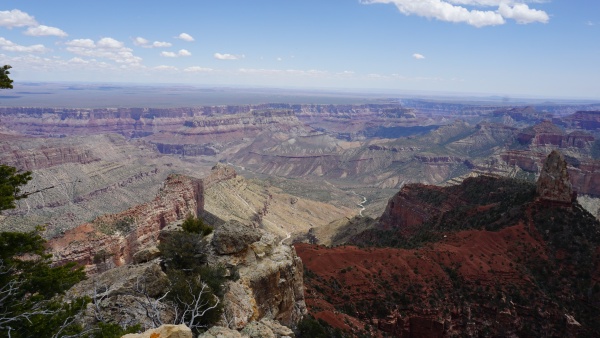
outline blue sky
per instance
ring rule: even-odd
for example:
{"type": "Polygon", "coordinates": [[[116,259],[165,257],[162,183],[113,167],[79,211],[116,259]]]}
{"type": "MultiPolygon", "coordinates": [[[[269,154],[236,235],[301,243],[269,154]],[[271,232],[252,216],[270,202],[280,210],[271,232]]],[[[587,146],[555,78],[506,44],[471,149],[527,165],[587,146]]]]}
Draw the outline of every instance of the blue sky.
{"type": "Polygon", "coordinates": [[[155,84],[176,83],[216,86],[246,86],[319,88],[470,93],[515,96],[600,99],[600,0],[307,0],[81,1],[3,0],[0,4],[0,63],[13,65],[12,75],[15,81],[74,81],[114,83],[122,82],[155,84]]]}

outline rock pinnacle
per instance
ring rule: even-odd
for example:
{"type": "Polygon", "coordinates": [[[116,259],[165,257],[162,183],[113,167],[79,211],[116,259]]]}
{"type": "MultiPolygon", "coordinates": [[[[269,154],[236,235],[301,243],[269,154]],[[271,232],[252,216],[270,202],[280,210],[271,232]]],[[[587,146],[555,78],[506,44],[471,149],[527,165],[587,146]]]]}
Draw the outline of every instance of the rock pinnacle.
{"type": "Polygon", "coordinates": [[[566,203],[571,203],[573,198],[573,190],[570,182],[566,162],[563,155],[558,150],[553,150],[548,156],[544,164],[537,183],[537,195],[542,200],[566,203]]]}

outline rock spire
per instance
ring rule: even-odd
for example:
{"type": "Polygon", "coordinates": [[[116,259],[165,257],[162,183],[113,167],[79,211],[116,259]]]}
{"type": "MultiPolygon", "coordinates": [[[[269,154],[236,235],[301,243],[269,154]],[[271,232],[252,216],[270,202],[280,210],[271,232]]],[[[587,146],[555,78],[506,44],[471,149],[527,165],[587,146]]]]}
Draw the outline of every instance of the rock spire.
{"type": "Polygon", "coordinates": [[[569,179],[569,175],[567,169],[567,164],[563,155],[558,150],[553,150],[548,156],[544,164],[537,183],[537,195],[542,200],[565,203],[571,203],[574,196],[572,186],[569,179]]]}

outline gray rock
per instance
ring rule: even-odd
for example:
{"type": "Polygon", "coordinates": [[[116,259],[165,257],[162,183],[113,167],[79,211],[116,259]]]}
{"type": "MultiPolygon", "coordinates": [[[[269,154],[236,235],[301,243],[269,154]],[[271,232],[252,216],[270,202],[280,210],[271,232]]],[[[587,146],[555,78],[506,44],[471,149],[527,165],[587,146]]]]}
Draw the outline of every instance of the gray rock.
{"type": "Polygon", "coordinates": [[[193,338],[193,336],[190,328],[183,324],[175,325],[165,324],[157,328],[148,330],[142,333],[138,334],[127,334],[121,337],[122,338],[179,338],[193,338]]]}
{"type": "Polygon", "coordinates": [[[152,246],[141,250],[137,252],[133,255],[133,260],[134,264],[139,264],[143,263],[148,262],[160,256],[160,252],[158,248],[156,246],[152,246]]]}
{"type": "Polygon", "coordinates": [[[571,203],[574,199],[573,189],[569,179],[569,175],[567,169],[567,164],[562,154],[557,150],[553,150],[548,156],[545,162],[537,182],[537,194],[540,199],[549,201],[565,203],[571,203]]]}
{"type": "Polygon", "coordinates": [[[215,230],[212,242],[216,252],[222,255],[239,253],[247,248],[252,243],[257,241],[262,237],[262,233],[256,229],[234,220],[228,221],[230,222],[225,223],[215,230]]]}
{"type": "Polygon", "coordinates": [[[259,322],[270,328],[277,338],[289,337],[290,338],[295,338],[295,334],[292,329],[286,326],[281,325],[280,323],[275,320],[267,319],[268,318],[264,318],[259,322]]]}
{"type": "Polygon", "coordinates": [[[220,326],[214,326],[210,328],[210,329],[203,333],[198,336],[198,338],[239,338],[248,337],[246,336],[242,336],[238,331],[227,328],[220,326]]]}
{"type": "MultiPolygon", "coordinates": [[[[75,285],[67,292],[66,297],[70,299],[87,296],[94,301],[88,305],[81,318],[81,323],[85,328],[94,324],[98,318],[110,323],[118,323],[122,325],[129,325],[142,324],[142,327],[153,327],[153,322],[147,315],[146,309],[148,302],[146,295],[155,298],[162,296],[168,291],[169,282],[167,277],[158,264],[152,262],[138,265],[121,266],[93,276],[75,285]]],[[[158,315],[162,321],[167,323],[174,321],[172,310],[167,304],[157,303],[158,315]]]]}
{"type": "Polygon", "coordinates": [[[244,328],[241,332],[247,335],[252,338],[277,338],[273,332],[268,326],[261,322],[252,322],[247,325],[244,328]]]}

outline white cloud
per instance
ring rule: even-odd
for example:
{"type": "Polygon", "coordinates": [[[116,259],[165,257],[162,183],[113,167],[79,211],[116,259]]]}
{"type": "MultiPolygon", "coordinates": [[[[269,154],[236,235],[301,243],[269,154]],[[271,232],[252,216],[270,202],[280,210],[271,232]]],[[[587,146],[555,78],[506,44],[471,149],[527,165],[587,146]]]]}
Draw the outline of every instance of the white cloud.
{"type": "Polygon", "coordinates": [[[587,21],[586,24],[588,26],[595,26],[595,23],[592,21],[587,21]]]}
{"type": "Polygon", "coordinates": [[[425,55],[424,57],[423,55],[418,53],[415,53],[411,56],[415,59],[418,60],[425,59],[425,55]]]}
{"type": "Polygon", "coordinates": [[[65,43],[68,46],[80,48],[95,48],[95,44],[93,40],[89,39],[75,39],[65,43]]]}
{"type": "Polygon", "coordinates": [[[33,16],[30,15],[17,9],[9,11],[0,11],[0,26],[11,28],[16,27],[33,26],[37,26],[38,24],[33,16]]]}
{"type": "Polygon", "coordinates": [[[74,39],[65,43],[67,51],[77,55],[98,58],[108,59],[118,63],[125,64],[131,66],[140,64],[143,59],[132,54],[132,49],[125,47],[123,42],[107,37],[101,39],[96,42],[90,39],[74,39]]]}
{"type": "Polygon", "coordinates": [[[178,55],[181,56],[191,56],[192,54],[188,50],[182,49],[178,51],[178,55]]]}
{"type": "Polygon", "coordinates": [[[184,71],[187,72],[193,73],[200,72],[211,72],[214,70],[211,68],[205,68],[197,66],[193,66],[191,67],[185,68],[184,71]]]}
{"type": "Polygon", "coordinates": [[[0,48],[3,50],[13,52],[37,53],[43,53],[49,50],[43,45],[39,44],[29,46],[25,46],[19,45],[0,36],[0,48]]]}
{"type": "Polygon", "coordinates": [[[190,35],[186,33],[182,33],[176,38],[186,41],[191,42],[195,41],[195,39],[190,35]]]}
{"type": "Polygon", "coordinates": [[[418,1],[410,0],[361,0],[361,3],[366,4],[382,3],[387,4],[394,4],[400,12],[406,15],[415,15],[447,22],[464,23],[477,27],[500,25],[504,24],[506,19],[512,19],[519,23],[523,24],[537,22],[547,23],[549,19],[548,13],[540,10],[530,8],[525,2],[531,2],[538,3],[543,1],[533,0],[528,1],[526,0],[422,0],[418,1]],[[487,10],[481,10],[482,7],[487,7],[487,10]],[[493,10],[493,7],[497,7],[497,10],[493,10]]]}
{"type": "Polygon", "coordinates": [[[139,46],[145,48],[165,48],[170,47],[173,45],[172,44],[168,42],[156,41],[150,43],[150,41],[142,37],[137,37],[133,39],[133,41],[134,45],[139,46]]]}
{"type": "Polygon", "coordinates": [[[281,56],[280,58],[279,56],[276,60],[279,62],[283,61],[282,60],[281,56]]]}
{"type": "Polygon", "coordinates": [[[536,22],[546,23],[550,20],[548,14],[543,11],[529,8],[529,6],[525,4],[516,4],[512,7],[503,3],[499,5],[498,11],[503,17],[513,19],[520,24],[526,24],[536,22]]]}
{"type": "Polygon", "coordinates": [[[100,48],[109,49],[122,49],[124,46],[123,42],[121,42],[112,38],[103,38],[99,40],[98,41],[96,45],[96,46],[100,48]]]}
{"type": "Polygon", "coordinates": [[[165,65],[161,65],[153,68],[153,69],[161,71],[177,71],[178,69],[176,67],[172,66],[165,65]]]}
{"type": "Polygon", "coordinates": [[[78,57],[74,57],[69,60],[68,59],[68,63],[75,64],[88,64],[91,62],[78,57]]]}
{"type": "Polygon", "coordinates": [[[152,43],[152,47],[158,48],[162,48],[171,47],[172,45],[172,44],[168,42],[155,41],[152,43]]]}
{"type": "Polygon", "coordinates": [[[149,40],[146,39],[142,37],[137,37],[133,39],[133,41],[134,45],[139,46],[145,46],[149,44],[149,40]]]}
{"type": "Polygon", "coordinates": [[[166,57],[173,57],[171,58],[177,57],[177,54],[173,52],[170,52],[164,51],[160,53],[161,56],[166,57]]]}
{"type": "Polygon", "coordinates": [[[24,33],[25,35],[36,36],[53,36],[64,37],[68,36],[68,34],[59,28],[46,26],[44,25],[38,25],[40,26],[33,27],[29,27],[24,33]]]}
{"type": "Polygon", "coordinates": [[[242,55],[236,55],[225,53],[224,54],[220,53],[214,53],[214,58],[220,60],[237,60],[242,59],[246,56],[242,55]]]}

